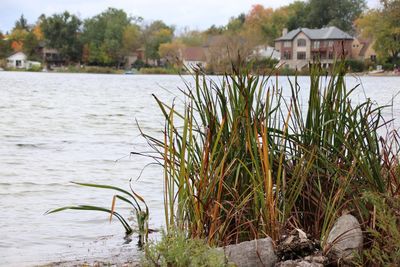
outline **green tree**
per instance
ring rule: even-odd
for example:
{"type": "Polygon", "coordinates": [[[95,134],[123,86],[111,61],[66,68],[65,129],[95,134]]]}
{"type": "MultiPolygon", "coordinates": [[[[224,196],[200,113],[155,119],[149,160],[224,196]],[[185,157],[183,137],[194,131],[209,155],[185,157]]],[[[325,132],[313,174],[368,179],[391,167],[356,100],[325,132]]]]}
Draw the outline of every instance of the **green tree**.
{"type": "Polygon", "coordinates": [[[27,31],[29,30],[29,26],[27,20],[24,16],[23,14],[22,14],[19,19],[15,22],[15,25],[14,29],[26,30],[27,31]]]}
{"type": "Polygon", "coordinates": [[[308,23],[307,22],[307,16],[309,12],[309,6],[306,2],[300,1],[296,1],[287,6],[289,15],[288,20],[286,25],[289,31],[295,29],[302,27],[306,27],[308,23]]]}
{"type": "Polygon", "coordinates": [[[242,12],[239,16],[235,17],[231,17],[227,25],[227,30],[231,32],[238,32],[242,29],[246,19],[246,15],[243,13],[242,12]]]}
{"type": "Polygon", "coordinates": [[[205,31],[206,35],[219,35],[223,33],[226,29],[226,27],[224,26],[217,26],[213,24],[212,26],[211,26],[205,31]]]}
{"type": "Polygon", "coordinates": [[[0,59],[4,59],[12,53],[11,45],[9,40],[4,40],[4,36],[2,32],[0,32],[0,59]]]}
{"type": "Polygon", "coordinates": [[[338,0],[334,1],[330,0],[309,0],[308,5],[308,10],[309,12],[305,14],[307,17],[306,21],[307,25],[305,26],[312,28],[319,28],[327,26],[336,26],[341,29],[345,31],[351,31],[353,28],[353,23],[366,8],[366,4],[365,0],[338,0]]]}
{"type": "Polygon", "coordinates": [[[25,37],[24,41],[23,42],[23,52],[27,55],[28,59],[35,60],[39,61],[41,59],[38,53],[39,41],[33,31],[29,31],[25,37]]]}
{"type": "Polygon", "coordinates": [[[75,62],[79,61],[82,51],[82,46],[79,38],[81,21],[77,16],[73,15],[66,11],[60,14],[55,14],[50,17],[42,17],[41,28],[46,42],[49,47],[57,49],[62,56],[66,61],[71,61],[75,62]]]}
{"type": "MultiPolygon", "coordinates": [[[[88,60],[90,64],[115,65],[118,67],[122,65],[124,61],[124,57],[128,48],[129,44],[124,47],[124,34],[126,29],[130,24],[130,18],[122,9],[109,8],[107,10],[96,16],[85,21],[84,25],[82,38],[83,42],[87,48],[88,60]]],[[[133,28],[126,30],[131,32],[134,32],[133,28]]]]}

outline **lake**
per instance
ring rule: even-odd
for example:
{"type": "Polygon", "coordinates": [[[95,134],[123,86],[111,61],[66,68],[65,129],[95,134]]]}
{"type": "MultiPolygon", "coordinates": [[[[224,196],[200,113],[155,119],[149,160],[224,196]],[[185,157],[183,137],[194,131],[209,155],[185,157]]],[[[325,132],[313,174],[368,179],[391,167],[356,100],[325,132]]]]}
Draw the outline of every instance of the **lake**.
{"type": "MultiPolygon", "coordinates": [[[[110,207],[113,195],[112,191],[75,186],[69,182],[74,181],[115,185],[128,189],[129,178],[136,179],[150,160],[137,156],[130,156],[130,152],[149,151],[149,147],[139,133],[135,120],[139,122],[144,132],[161,137],[163,119],[151,93],[170,103],[176,97],[178,102],[182,97],[177,88],[185,86],[181,77],[161,75],[111,75],[11,72],[0,72],[0,210],[2,214],[0,218],[0,266],[29,266],[57,261],[102,259],[117,260],[117,255],[124,259],[138,258],[137,241],[134,234],[130,243],[123,239],[125,231],[116,219],[109,223],[107,213],[76,211],[68,211],[44,216],[47,210],[71,204],[86,204],[110,207]]],[[[359,77],[347,76],[348,88],[361,84],[353,95],[354,103],[368,97],[382,105],[394,103],[384,114],[387,119],[396,118],[400,115],[400,96],[395,96],[400,90],[400,77],[359,77]]],[[[150,164],[133,184],[134,189],[146,199],[150,209],[150,228],[160,228],[163,223],[162,168],[150,164]]],[[[307,96],[309,77],[298,77],[303,96],[307,96]]],[[[117,201],[116,210],[128,217],[130,211],[127,206],[117,201]]],[[[286,77],[279,77],[279,86],[289,89],[286,77]]],[[[191,76],[183,76],[190,82],[191,76]]]]}

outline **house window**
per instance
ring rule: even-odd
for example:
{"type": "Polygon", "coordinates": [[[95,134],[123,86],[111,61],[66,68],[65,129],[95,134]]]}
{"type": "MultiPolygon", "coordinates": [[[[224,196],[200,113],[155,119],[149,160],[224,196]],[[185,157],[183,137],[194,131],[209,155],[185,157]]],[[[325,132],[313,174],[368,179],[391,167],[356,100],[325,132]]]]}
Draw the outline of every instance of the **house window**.
{"type": "Polygon", "coordinates": [[[371,61],[375,62],[376,60],[376,55],[371,55],[370,57],[371,61]]]}
{"type": "Polygon", "coordinates": [[[284,51],[283,58],[287,60],[290,60],[291,59],[291,55],[290,51],[284,51]]]}
{"type": "Polygon", "coordinates": [[[285,41],[284,43],[284,47],[289,48],[287,47],[291,47],[291,42],[289,41],[285,41]]]}
{"type": "Polygon", "coordinates": [[[16,60],[16,67],[18,67],[22,66],[22,61],[20,60],[16,60]]]}
{"type": "Polygon", "coordinates": [[[297,52],[297,59],[300,60],[305,60],[306,58],[306,53],[304,52],[297,52]]]}
{"type": "Polygon", "coordinates": [[[334,42],[332,41],[328,41],[328,47],[333,47],[334,42]]]}
{"type": "Polygon", "coordinates": [[[334,57],[333,52],[331,51],[329,51],[328,55],[328,59],[333,59],[334,57]]]}
{"type": "Polygon", "coordinates": [[[306,40],[304,39],[298,39],[297,41],[297,45],[298,47],[302,47],[306,46],[306,40]]]}
{"type": "Polygon", "coordinates": [[[313,46],[315,48],[320,48],[320,41],[314,41],[313,46]]]}

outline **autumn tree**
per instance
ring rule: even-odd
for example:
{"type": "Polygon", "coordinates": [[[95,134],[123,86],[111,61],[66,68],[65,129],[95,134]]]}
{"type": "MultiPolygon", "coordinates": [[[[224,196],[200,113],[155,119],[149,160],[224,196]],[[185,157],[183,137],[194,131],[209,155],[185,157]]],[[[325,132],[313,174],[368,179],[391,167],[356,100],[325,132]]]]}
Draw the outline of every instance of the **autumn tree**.
{"type": "Polygon", "coordinates": [[[172,65],[174,67],[180,67],[182,62],[182,51],[185,47],[185,45],[179,40],[175,40],[169,43],[164,43],[160,44],[159,50],[159,54],[161,58],[165,58],[167,60],[168,64],[172,65]]]}
{"type": "Polygon", "coordinates": [[[67,61],[71,61],[76,62],[80,60],[82,50],[82,46],[79,38],[81,21],[78,17],[66,11],[60,14],[55,14],[50,17],[44,17],[43,15],[43,20],[41,24],[41,29],[43,33],[47,46],[51,48],[57,49],[63,58],[67,61]]]}
{"type": "Polygon", "coordinates": [[[271,25],[271,20],[273,9],[271,8],[264,8],[262,5],[258,4],[253,6],[249,13],[246,15],[246,19],[244,25],[244,35],[247,37],[245,38],[255,44],[272,43],[274,39],[274,36],[271,36],[267,29],[265,28],[271,25]]]}
{"type": "Polygon", "coordinates": [[[241,35],[225,33],[220,35],[215,35],[211,37],[207,46],[207,61],[207,71],[214,73],[220,73],[231,72],[232,63],[238,59],[238,56],[243,59],[247,58],[250,54],[253,48],[253,43],[241,35]]]}
{"type": "Polygon", "coordinates": [[[15,52],[19,52],[23,50],[24,42],[25,39],[29,33],[29,29],[27,20],[25,19],[23,15],[21,15],[21,16],[15,23],[13,28],[8,36],[11,42],[11,47],[14,51],[15,52]]]}
{"type": "Polygon", "coordinates": [[[143,38],[145,49],[145,54],[146,60],[149,59],[159,61],[160,57],[159,52],[159,48],[161,44],[171,42],[173,37],[174,28],[166,25],[163,21],[157,20],[146,26],[143,31],[143,38]]]}
{"type": "Polygon", "coordinates": [[[204,32],[199,31],[195,30],[189,30],[187,27],[180,35],[178,38],[180,42],[186,46],[200,46],[204,44],[205,40],[205,36],[204,32]]]}
{"type": "Polygon", "coordinates": [[[378,9],[372,9],[360,17],[356,22],[357,29],[361,35],[367,38],[372,38],[374,41],[374,48],[378,55],[378,57],[384,61],[388,61],[399,64],[400,42],[400,0],[394,0],[390,1],[386,0],[387,1],[381,1],[382,7],[378,9]]]}
{"type": "Polygon", "coordinates": [[[21,17],[16,21],[14,26],[11,32],[8,37],[10,41],[10,48],[15,52],[23,52],[27,55],[28,59],[35,60],[40,60],[40,55],[38,54],[39,40],[35,33],[35,25],[29,25],[27,21],[22,14],[21,17]]]}
{"type": "Polygon", "coordinates": [[[141,31],[139,26],[135,24],[130,24],[125,27],[125,28],[123,32],[122,43],[122,52],[124,55],[128,55],[138,49],[141,45],[140,39],[141,31]]]}

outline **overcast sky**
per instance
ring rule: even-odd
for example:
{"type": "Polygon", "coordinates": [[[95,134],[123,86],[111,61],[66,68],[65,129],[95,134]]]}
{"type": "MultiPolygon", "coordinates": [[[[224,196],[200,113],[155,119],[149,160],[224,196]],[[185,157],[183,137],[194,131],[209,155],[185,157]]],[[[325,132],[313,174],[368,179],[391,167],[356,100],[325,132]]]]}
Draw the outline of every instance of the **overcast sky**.
{"type": "MultiPolygon", "coordinates": [[[[187,26],[193,29],[204,30],[213,24],[218,25],[225,25],[231,16],[235,16],[243,12],[247,13],[253,4],[261,4],[267,7],[271,7],[275,8],[293,2],[289,0],[227,0],[223,1],[219,0],[122,0],[0,0],[0,31],[9,31],[22,13],[27,18],[29,23],[34,23],[41,14],[51,15],[66,10],[78,15],[82,19],[90,17],[103,11],[108,7],[122,8],[128,14],[134,16],[141,16],[147,21],[160,19],[170,25],[175,25],[178,29],[187,26]]],[[[377,7],[379,0],[367,0],[369,7],[377,7]]]]}

